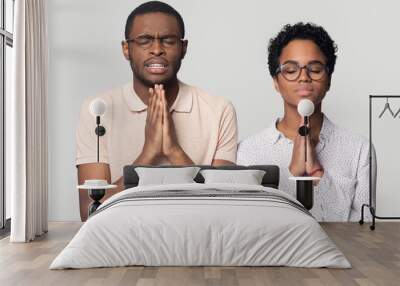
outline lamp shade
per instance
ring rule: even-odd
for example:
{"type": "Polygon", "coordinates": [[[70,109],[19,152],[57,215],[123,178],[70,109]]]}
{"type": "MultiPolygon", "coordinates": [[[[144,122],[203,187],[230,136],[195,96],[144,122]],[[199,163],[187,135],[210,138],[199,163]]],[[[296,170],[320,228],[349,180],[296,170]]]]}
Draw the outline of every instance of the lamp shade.
{"type": "Polygon", "coordinates": [[[310,116],[313,114],[314,110],[314,105],[312,101],[308,99],[301,99],[297,107],[298,112],[301,116],[305,117],[306,116],[310,116]]]}
{"type": "Polygon", "coordinates": [[[98,116],[102,116],[106,111],[106,106],[105,102],[101,99],[95,99],[90,103],[89,108],[91,114],[96,117],[98,116]]]}

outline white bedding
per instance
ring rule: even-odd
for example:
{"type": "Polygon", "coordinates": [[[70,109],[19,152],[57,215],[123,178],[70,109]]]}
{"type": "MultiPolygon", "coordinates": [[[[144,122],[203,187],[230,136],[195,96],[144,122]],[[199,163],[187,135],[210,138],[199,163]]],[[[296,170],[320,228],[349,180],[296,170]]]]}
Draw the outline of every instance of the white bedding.
{"type": "Polygon", "coordinates": [[[278,190],[261,186],[232,184],[192,184],[145,186],[128,189],[111,197],[100,206],[98,210],[81,228],[72,240],[50,265],[50,269],[108,267],[134,265],[157,266],[204,266],[208,265],[221,266],[281,266],[351,268],[350,264],[341,252],[330,239],[317,222],[306,210],[298,206],[299,203],[288,195],[278,190]]]}

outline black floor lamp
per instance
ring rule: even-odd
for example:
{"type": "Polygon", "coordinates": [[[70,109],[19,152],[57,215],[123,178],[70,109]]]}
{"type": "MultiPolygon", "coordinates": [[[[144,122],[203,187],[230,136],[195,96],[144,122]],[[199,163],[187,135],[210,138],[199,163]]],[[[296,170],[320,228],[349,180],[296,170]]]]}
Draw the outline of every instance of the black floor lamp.
{"type": "MultiPolygon", "coordinates": [[[[314,185],[314,181],[320,180],[320,177],[313,177],[306,173],[303,176],[291,177],[288,179],[296,181],[296,198],[307,210],[311,210],[313,206],[314,197],[313,190],[314,185]]],[[[310,118],[314,111],[314,105],[312,101],[308,99],[302,99],[299,103],[297,108],[299,113],[304,119],[304,125],[300,127],[298,131],[300,136],[304,136],[306,140],[305,141],[305,160],[304,164],[308,163],[307,162],[307,138],[310,133],[310,128],[308,127],[310,118]]]]}
{"type": "MultiPolygon", "coordinates": [[[[90,197],[93,201],[89,206],[88,212],[89,216],[94,213],[101,204],[100,200],[104,197],[106,189],[111,189],[116,188],[116,185],[109,185],[106,180],[102,179],[94,179],[90,180],[85,180],[84,185],[77,186],[80,189],[87,189],[90,197]]],[[[100,117],[104,115],[106,110],[106,105],[104,101],[100,99],[95,99],[90,103],[89,110],[92,115],[96,118],[96,124],[95,133],[97,137],[97,163],[99,163],[100,146],[99,145],[100,137],[105,135],[106,131],[105,127],[100,125],[100,117]]]]}

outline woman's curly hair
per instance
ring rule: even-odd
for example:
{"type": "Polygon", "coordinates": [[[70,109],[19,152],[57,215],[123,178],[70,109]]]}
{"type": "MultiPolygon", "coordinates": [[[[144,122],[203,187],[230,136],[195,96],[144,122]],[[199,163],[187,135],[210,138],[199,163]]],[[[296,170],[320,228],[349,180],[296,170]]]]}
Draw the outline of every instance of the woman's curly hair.
{"type": "Polygon", "coordinates": [[[336,59],[337,46],[323,27],[310,23],[299,22],[293,25],[287,24],[282,29],[275,38],[270,39],[268,47],[268,60],[269,72],[272,77],[276,76],[276,72],[280,64],[279,62],[279,58],[285,46],[290,42],[297,39],[311,40],[317,45],[325,56],[327,61],[326,65],[327,65],[329,76],[333,73],[335,65],[336,59]]]}

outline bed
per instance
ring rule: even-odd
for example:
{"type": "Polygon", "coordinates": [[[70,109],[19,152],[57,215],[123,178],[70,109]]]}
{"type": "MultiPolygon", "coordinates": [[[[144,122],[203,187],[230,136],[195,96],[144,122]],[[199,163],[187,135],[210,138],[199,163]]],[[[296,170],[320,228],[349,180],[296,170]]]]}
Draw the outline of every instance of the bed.
{"type": "MultiPolygon", "coordinates": [[[[275,166],[227,166],[218,169],[243,170],[256,169],[265,171],[260,185],[231,183],[205,183],[201,173],[197,174],[193,183],[143,185],[138,185],[139,177],[136,171],[138,166],[127,166],[124,170],[124,182],[126,189],[105,201],[81,228],[72,240],[52,262],[49,269],[112,267],[136,265],[153,266],[277,266],[351,268],[350,264],[343,254],[335,245],[308,211],[293,198],[277,189],[279,182],[279,169],[275,166]]],[[[214,168],[208,166],[199,166],[202,170],[214,168]]]]}

